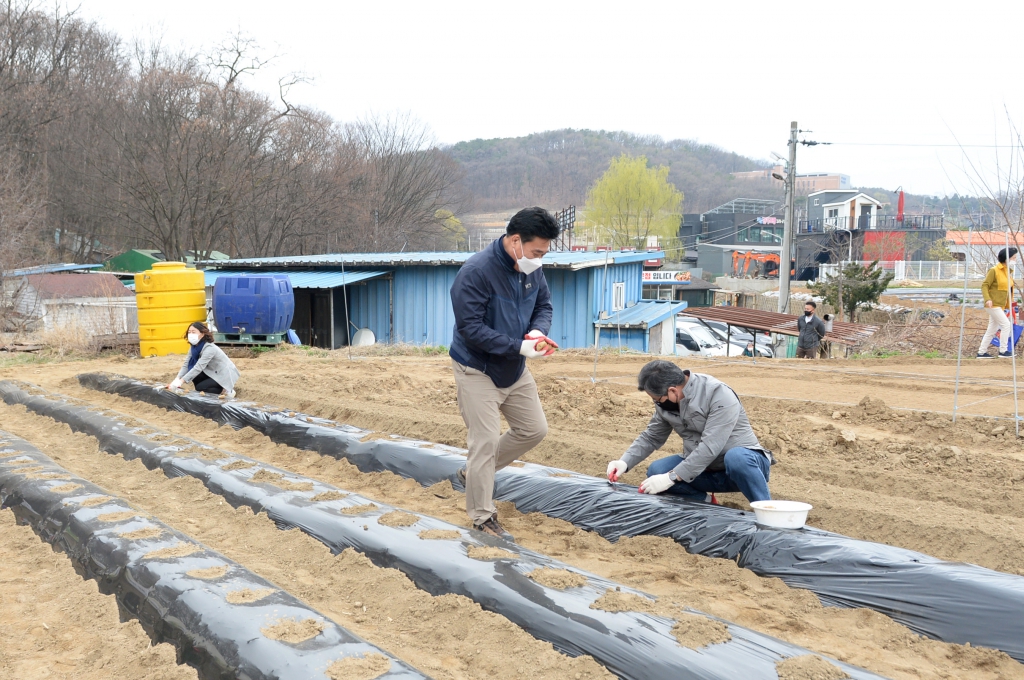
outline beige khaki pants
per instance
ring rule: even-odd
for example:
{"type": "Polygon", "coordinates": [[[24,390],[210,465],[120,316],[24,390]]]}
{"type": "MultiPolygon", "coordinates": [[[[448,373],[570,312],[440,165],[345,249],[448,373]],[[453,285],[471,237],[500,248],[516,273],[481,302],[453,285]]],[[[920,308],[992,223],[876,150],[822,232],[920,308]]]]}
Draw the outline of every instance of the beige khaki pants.
{"type": "Polygon", "coordinates": [[[1005,352],[1009,346],[1009,341],[1013,334],[1012,324],[1004,309],[998,307],[984,308],[989,317],[989,322],[978,351],[979,354],[987,353],[991,342],[997,332],[999,332],[999,352],[1005,352]]]}
{"type": "Polygon", "coordinates": [[[479,524],[491,517],[496,511],[493,500],[494,472],[504,468],[542,441],[548,430],[546,419],[540,402],[536,384],[529,370],[525,369],[520,379],[509,388],[498,388],[485,373],[453,361],[452,366],[456,384],[459,409],[468,429],[468,446],[466,504],[467,513],[474,524],[479,524]],[[501,414],[510,426],[505,433],[501,433],[501,414]]]}

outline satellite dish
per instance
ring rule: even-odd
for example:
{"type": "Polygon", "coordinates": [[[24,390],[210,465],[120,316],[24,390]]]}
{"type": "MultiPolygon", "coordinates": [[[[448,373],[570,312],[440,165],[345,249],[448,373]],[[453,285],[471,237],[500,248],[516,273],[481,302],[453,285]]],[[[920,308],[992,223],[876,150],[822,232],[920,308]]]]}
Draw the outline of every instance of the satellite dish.
{"type": "Polygon", "coordinates": [[[353,335],[351,344],[356,347],[365,346],[369,346],[375,344],[375,334],[368,328],[361,328],[353,335]]]}

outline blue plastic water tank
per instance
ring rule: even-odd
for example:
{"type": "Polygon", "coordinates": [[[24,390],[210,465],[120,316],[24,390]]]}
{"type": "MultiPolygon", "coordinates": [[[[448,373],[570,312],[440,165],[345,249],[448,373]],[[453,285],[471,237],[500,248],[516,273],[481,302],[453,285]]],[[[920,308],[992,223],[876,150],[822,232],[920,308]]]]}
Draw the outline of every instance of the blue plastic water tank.
{"type": "Polygon", "coordinates": [[[285,332],[290,328],[294,312],[294,298],[291,283],[286,275],[241,275],[237,276],[220,276],[215,283],[213,297],[213,311],[217,330],[221,333],[272,334],[285,332]]]}

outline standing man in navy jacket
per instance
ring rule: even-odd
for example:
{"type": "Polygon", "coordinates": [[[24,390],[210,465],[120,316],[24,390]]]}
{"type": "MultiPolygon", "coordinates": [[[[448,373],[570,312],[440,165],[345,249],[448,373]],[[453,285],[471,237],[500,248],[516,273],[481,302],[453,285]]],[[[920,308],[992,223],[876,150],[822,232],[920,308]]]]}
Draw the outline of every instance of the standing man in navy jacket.
{"type": "Polygon", "coordinates": [[[456,325],[450,350],[460,412],[468,428],[468,464],[457,473],[466,490],[466,510],[475,528],[499,537],[512,538],[499,524],[493,498],[494,474],[540,443],[547,434],[547,424],[534,380],[524,361],[552,355],[558,345],[547,337],[552,321],[550,294],[540,261],[559,232],[558,223],[548,211],[537,207],[522,209],[510,221],[503,236],[465,262],[452,285],[451,296],[456,325]],[[510,428],[502,435],[500,415],[505,416],[510,428]]]}

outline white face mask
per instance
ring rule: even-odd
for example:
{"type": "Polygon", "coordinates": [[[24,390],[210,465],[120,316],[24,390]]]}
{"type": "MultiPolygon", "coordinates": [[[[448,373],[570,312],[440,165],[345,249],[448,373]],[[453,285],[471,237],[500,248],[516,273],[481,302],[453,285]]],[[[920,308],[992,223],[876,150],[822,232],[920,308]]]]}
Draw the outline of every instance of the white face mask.
{"type": "Polygon", "coordinates": [[[521,240],[520,244],[523,256],[517,259],[517,264],[521,272],[528,275],[541,268],[542,266],[542,262],[540,258],[529,259],[525,257],[525,251],[521,240]]]}
{"type": "Polygon", "coordinates": [[[202,336],[198,334],[188,333],[187,335],[187,339],[190,344],[194,346],[200,342],[202,336]]]}

